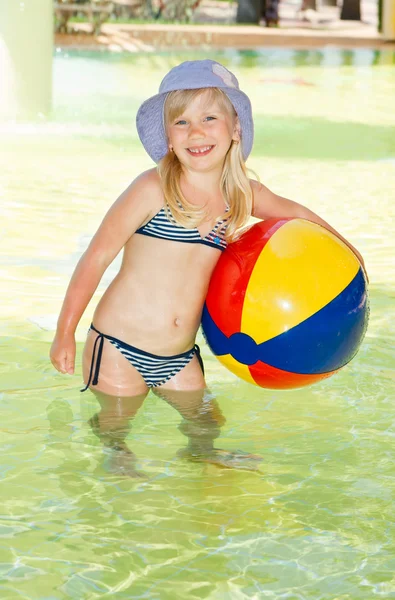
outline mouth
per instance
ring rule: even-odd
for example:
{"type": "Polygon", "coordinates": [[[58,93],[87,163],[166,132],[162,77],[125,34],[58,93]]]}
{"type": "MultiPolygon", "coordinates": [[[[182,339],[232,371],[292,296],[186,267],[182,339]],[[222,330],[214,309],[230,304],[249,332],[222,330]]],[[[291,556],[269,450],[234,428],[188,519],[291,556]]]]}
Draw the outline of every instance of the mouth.
{"type": "Polygon", "coordinates": [[[214,147],[214,145],[206,145],[208,146],[194,147],[186,148],[187,152],[191,155],[197,157],[199,157],[207,155],[214,147]]]}

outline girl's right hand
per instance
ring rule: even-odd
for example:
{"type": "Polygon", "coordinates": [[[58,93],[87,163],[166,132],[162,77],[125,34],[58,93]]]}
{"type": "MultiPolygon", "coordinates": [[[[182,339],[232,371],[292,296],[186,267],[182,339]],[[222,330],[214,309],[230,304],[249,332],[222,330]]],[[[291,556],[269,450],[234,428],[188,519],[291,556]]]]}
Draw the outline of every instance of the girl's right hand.
{"type": "Polygon", "coordinates": [[[74,368],[76,349],[75,339],[73,335],[63,336],[56,334],[50,350],[50,358],[53,365],[59,372],[63,373],[74,374],[74,368]]]}

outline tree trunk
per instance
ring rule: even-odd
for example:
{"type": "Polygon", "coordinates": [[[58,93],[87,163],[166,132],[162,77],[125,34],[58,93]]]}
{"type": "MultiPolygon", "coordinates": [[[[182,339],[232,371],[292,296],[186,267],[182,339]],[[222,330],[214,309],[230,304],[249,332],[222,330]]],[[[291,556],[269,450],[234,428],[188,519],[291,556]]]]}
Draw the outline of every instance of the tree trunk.
{"type": "Polygon", "coordinates": [[[343,4],[340,17],[341,20],[353,20],[360,21],[361,19],[360,0],[343,0],[343,4]]]}
{"type": "Polygon", "coordinates": [[[250,23],[259,24],[261,16],[262,10],[262,4],[261,0],[238,0],[238,3],[236,21],[238,23],[250,23]]]}

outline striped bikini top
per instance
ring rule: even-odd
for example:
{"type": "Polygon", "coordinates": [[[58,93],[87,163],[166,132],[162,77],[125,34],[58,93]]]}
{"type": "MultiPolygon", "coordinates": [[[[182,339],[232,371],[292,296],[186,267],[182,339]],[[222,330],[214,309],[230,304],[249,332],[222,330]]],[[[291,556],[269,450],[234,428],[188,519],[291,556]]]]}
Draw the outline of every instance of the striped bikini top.
{"type": "Polygon", "coordinates": [[[210,232],[203,238],[197,228],[187,228],[169,220],[164,206],[154,216],[151,220],[134,232],[141,234],[157,238],[170,240],[178,242],[195,243],[203,244],[217,249],[223,251],[227,248],[227,243],[224,237],[226,226],[224,220],[218,221],[210,232]]]}

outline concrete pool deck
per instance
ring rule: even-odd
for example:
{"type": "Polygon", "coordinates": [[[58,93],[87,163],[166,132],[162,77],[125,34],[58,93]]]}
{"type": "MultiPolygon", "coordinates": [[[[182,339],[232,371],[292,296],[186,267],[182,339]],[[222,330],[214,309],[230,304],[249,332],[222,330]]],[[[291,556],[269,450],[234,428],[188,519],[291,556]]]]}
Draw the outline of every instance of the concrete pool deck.
{"type": "Polygon", "coordinates": [[[213,0],[203,0],[201,7],[196,11],[193,24],[169,24],[155,23],[137,24],[103,23],[99,36],[92,35],[90,25],[86,23],[73,23],[71,32],[66,34],[55,34],[55,46],[60,47],[89,48],[107,48],[114,51],[143,52],[153,52],[157,50],[202,48],[207,50],[223,48],[252,49],[267,47],[285,47],[299,49],[334,47],[347,49],[358,48],[395,50],[395,41],[387,42],[377,30],[377,5],[375,0],[362,0],[362,21],[340,21],[338,8],[322,6],[319,11],[309,11],[299,14],[298,5],[287,0],[280,3],[280,23],[278,28],[268,28],[263,25],[239,25],[235,23],[237,2],[217,2],[213,0]]]}

